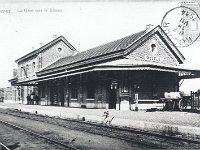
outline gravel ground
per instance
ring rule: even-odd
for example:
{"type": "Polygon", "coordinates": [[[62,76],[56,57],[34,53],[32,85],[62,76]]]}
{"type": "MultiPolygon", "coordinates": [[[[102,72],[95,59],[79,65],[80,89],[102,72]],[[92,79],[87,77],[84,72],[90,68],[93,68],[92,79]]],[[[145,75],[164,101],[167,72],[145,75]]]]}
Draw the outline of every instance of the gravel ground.
{"type": "Polygon", "coordinates": [[[184,148],[182,149],[195,148],[200,148],[200,145],[196,144],[189,144],[186,142],[182,142],[169,139],[160,138],[152,136],[142,135],[129,132],[125,132],[117,131],[116,137],[124,134],[126,138],[131,137],[137,141],[139,141],[139,144],[134,142],[125,142],[125,141],[98,135],[92,134],[78,130],[75,130],[73,127],[78,125],[82,128],[91,130],[95,130],[104,131],[108,130],[107,134],[114,134],[115,130],[106,129],[101,127],[96,127],[92,125],[62,120],[54,118],[45,117],[34,115],[28,115],[28,113],[24,113],[17,111],[12,111],[0,109],[1,112],[7,112],[25,117],[37,119],[38,121],[31,120],[23,118],[16,117],[5,114],[0,113],[0,118],[29,129],[42,134],[46,136],[63,142],[64,143],[74,146],[81,149],[148,149],[150,148],[148,144],[152,144],[151,143],[160,147],[163,147],[171,149],[177,149],[184,148]],[[66,126],[70,126],[72,128],[66,128],[56,125],[61,124],[66,126]],[[46,121],[55,123],[55,125],[49,124],[50,123],[45,123],[46,121]]]}
{"type": "Polygon", "coordinates": [[[17,130],[14,129],[10,127],[0,123],[0,142],[7,146],[9,148],[13,150],[15,149],[18,150],[44,150],[48,149],[55,150],[64,150],[64,148],[56,146],[56,145],[51,144],[46,141],[42,139],[39,140],[35,137],[31,135],[21,131],[17,130]]]}
{"type": "MultiPolygon", "coordinates": [[[[66,128],[50,124],[44,123],[46,122],[41,122],[30,120],[25,119],[23,118],[19,118],[8,115],[4,115],[0,114],[0,116],[1,120],[5,120],[12,123],[26,128],[33,131],[44,135],[47,137],[55,139],[61,141],[66,144],[72,145],[78,148],[83,149],[95,149],[110,150],[135,149],[143,149],[147,146],[143,146],[132,143],[127,143],[127,142],[103,136],[90,134],[91,133],[82,132],[74,130],[66,129],[66,128]]],[[[22,140],[24,141],[19,141],[20,145],[25,145],[23,144],[27,141],[22,140]]],[[[16,135],[12,137],[17,138],[22,138],[17,134],[13,134],[16,135]]],[[[34,143],[30,145],[31,147],[27,147],[32,150],[32,146],[36,145],[34,143]]],[[[38,150],[45,150],[49,148],[44,148],[42,147],[38,150]]],[[[6,130],[2,129],[2,132],[7,132],[6,130]]],[[[16,149],[23,149],[23,147],[16,149]]],[[[24,139],[30,139],[25,137],[24,139]]]]}

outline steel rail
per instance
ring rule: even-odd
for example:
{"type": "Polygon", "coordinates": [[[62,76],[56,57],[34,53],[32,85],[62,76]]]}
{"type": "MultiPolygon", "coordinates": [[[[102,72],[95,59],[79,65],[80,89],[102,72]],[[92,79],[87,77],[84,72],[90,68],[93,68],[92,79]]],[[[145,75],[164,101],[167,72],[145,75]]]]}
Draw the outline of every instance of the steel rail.
{"type": "MultiPolygon", "coordinates": [[[[163,144],[162,146],[156,145],[158,144],[149,143],[145,143],[136,139],[135,140],[131,138],[127,137],[119,136],[115,136],[111,134],[100,132],[96,132],[91,130],[91,127],[90,129],[86,129],[78,126],[79,125],[76,125],[72,127],[69,124],[69,126],[65,124],[66,125],[56,123],[51,121],[42,121],[49,124],[53,124],[54,125],[59,126],[72,130],[76,130],[84,132],[93,134],[103,136],[110,138],[118,139],[121,140],[131,143],[135,143],[139,145],[155,149],[163,149],[163,144]]],[[[34,118],[30,118],[14,114],[15,115],[6,113],[4,114],[11,115],[16,117],[25,118],[23,119],[28,119],[36,121],[41,121],[41,120],[34,118]]],[[[102,127],[107,127],[105,126],[97,125],[95,126],[102,127]]],[[[113,134],[117,134],[116,132],[113,134]]],[[[51,116],[50,118],[52,119],[51,116]]],[[[104,131],[107,132],[109,131],[104,131]]],[[[1,111],[0,113],[2,113],[1,111]]],[[[0,121],[1,123],[1,119],[0,121]]],[[[90,125],[92,125],[91,123],[90,125]]]]}
{"type": "MultiPolygon", "coordinates": [[[[138,134],[145,135],[153,136],[173,140],[177,140],[182,142],[186,142],[196,144],[200,144],[200,141],[192,139],[188,139],[175,136],[165,135],[161,134],[163,133],[158,133],[154,132],[146,131],[135,129],[122,128],[114,126],[108,126],[101,124],[89,122],[79,121],[81,120],[69,119],[62,119],[53,117],[49,117],[49,118],[63,120],[75,122],[91,125],[98,127],[104,127],[117,130],[121,131],[125,131],[138,134]]],[[[45,121],[46,123],[53,124],[59,126],[60,126],[73,130],[77,130],[90,133],[95,134],[106,136],[112,138],[114,138],[130,142],[137,142],[139,144],[151,146],[159,148],[162,148],[154,144],[148,145],[147,143],[143,143],[139,141],[125,138],[124,137],[114,136],[102,133],[98,133],[91,130],[87,129],[80,128],[80,127],[76,125],[76,127],[67,126],[66,124],[64,125],[60,124],[62,125],[53,122],[45,121]]],[[[37,121],[41,121],[39,119],[24,117],[14,114],[16,115],[6,113],[6,114],[11,115],[18,117],[24,118],[37,121]]],[[[1,111],[0,113],[2,113],[1,111]]]]}
{"type": "Polygon", "coordinates": [[[0,142],[0,146],[2,147],[2,150],[12,150],[7,147],[7,146],[0,142]]]}
{"type": "MultiPolygon", "coordinates": [[[[120,127],[110,125],[110,126],[102,124],[95,123],[91,122],[87,122],[79,120],[71,119],[66,119],[54,118],[56,119],[65,120],[81,123],[91,125],[98,127],[103,127],[110,128],[111,130],[113,129],[121,131],[125,131],[138,134],[145,135],[154,136],[162,138],[171,139],[180,141],[185,142],[196,144],[200,144],[200,140],[189,139],[178,137],[180,136],[174,136],[163,134],[161,133],[148,131],[142,130],[137,129],[133,128],[132,129],[120,127]]],[[[80,128],[81,131],[81,128],[79,127],[76,128],[80,128]]],[[[54,124],[57,125],[59,124],[54,124]]]]}
{"type": "Polygon", "coordinates": [[[189,139],[178,137],[180,136],[173,136],[165,134],[160,133],[158,132],[154,132],[143,130],[138,129],[134,128],[126,128],[115,126],[110,125],[110,126],[102,124],[100,124],[92,122],[87,122],[79,120],[71,119],[63,119],[57,118],[55,119],[66,120],[76,122],[82,123],[95,126],[98,127],[104,127],[117,130],[121,131],[125,131],[138,134],[142,134],[146,135],[159,137],[168,139],[172,139],[181,141],[195,144],[200,144],[200,140],[189,139]]]}
{"type": "MultiPolygon", "coordinates": [[[[158,149],[163,149],[164,145],[160,146],[156,144],[150,143],[145,143],[136,139],[131,138],[127,137],[119,136],[119,133],[118,136],[113,135],[111,134],[100,132],[96,132],[90,129],[84,128],[82,127],[84,126],[79,127],[78,125],[74,125],[73,127],[69,125],[64,124],[66,125],[56,123],[51,121],[43,121],[49,124],[53,124],[54,125],[59,126],[72,130],[76,130],[84,132],[93,134],[107,137],[121,140],[131,143],[136,143],[136,144],[144,146],[155,149],[155,148],[158,149]]],[[[41,121],[41,120],[34,118],[30,118],[14,114],[15,115],[11,114],[6,113],[6,114],[21,118],[28,119],[36,121],[41,121]]],[[[97,124],[95,126],[99,127],[103,127],[105,128],[109,126],[107,126],[97,125],[97,124]]],[[[85,124],[94,125],[89,123],[84,122],[81,122],[85,124]]],[[[57,119],[59,118],[50,117],[49,118],[57,119]]],[[[77,122],[81,123],[79,121],[75,121],[73,122],[77,122]]],[[[113,134],[117,134],[116,132],[113,134]]],[[[104,131],[107,132],[109,131],[104,131]]]]}
{"type": "MultiPolygon", "coordinates": [[[[11,126],[13,128],[15,128],[23,131],[33,135],[39,137],[48,141],[59,146],[63,146],[62,147],[74,150],[79,150],[77,148],[67,145],[58,141],[56,141],[54,140],[39,134],[34,132],[27,129],[25,129],[21,127],[5,121],[1,120],[0,119],[0,123],[4,123],[3,124],[11,126]]],[[[5,150],[9,150],[11,149],[7,149],[5,150]]]]}

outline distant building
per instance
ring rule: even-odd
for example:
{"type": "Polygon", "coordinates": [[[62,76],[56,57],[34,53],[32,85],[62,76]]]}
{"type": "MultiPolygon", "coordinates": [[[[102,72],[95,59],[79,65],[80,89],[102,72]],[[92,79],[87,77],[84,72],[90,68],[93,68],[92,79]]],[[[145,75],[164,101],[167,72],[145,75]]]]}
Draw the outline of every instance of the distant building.
{"type": "Polygon", "coordinates": [[[4,100],[12,100],[14,95],[12,93],[12,87],[7,87],[5,88],[4,89],[4,100]]]}
{"type": "Polygon", "coordinates": [[[0,100],[1,102],[4,98],[4,88],[0,88],[0,100]]]}

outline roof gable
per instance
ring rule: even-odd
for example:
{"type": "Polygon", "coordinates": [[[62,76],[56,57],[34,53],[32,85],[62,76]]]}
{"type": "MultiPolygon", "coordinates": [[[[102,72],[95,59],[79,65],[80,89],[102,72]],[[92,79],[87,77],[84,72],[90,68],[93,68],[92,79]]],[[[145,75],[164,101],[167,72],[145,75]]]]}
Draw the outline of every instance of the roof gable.
{"type": "Polygon", "coordinates": [[[160,26],[155,27],[152,31],[148,32],[129,47],[125,50],[124,55],[126,55],[126,56],[131,53],[131,52],[135,50],[147,41],[154,35],[156,35],[160,40],[161,38],[161,40],[167,48],[177,60],[180,64],[184,64],[183,63],[185,59],[183,55],[181,53],[177,48],[166,34],[162,29],[160,26]]]}
{"type": "Polygon", "coordinates": [[[153,63],[169,65],[175,66],[179,65],[179,62],[164,43],[157,34],[153,34],[145,43],[141,44],[138,48],[133,50],[127,57],[127,59],[135,60],[140,61],[145,61],[143,62],[147,64],[153,62],[153,63]]]}
{"type": "Polygon", "coordinates": [[[23,56],[15,61],[17,63],[24,60],[37,54],[45,50],[55,44],[59,42],[59,41],[63,41],[72,51],[78,51],[62,36],[61,36],[57,38],[44,45],[38,49],[31,52],[23,56]]]}

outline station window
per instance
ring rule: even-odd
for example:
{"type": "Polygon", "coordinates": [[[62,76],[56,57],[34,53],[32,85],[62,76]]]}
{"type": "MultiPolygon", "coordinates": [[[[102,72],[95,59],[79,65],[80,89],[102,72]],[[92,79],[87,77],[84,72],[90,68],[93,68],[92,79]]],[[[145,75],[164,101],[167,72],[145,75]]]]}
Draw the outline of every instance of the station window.
{"type": "Polygon", "coordinates": [[[92,82],[88,82],[87,87],[87,98],[90,99],[94,99],[95,95],[95,90],[94,83],[92,82]]]}
{"type": "Polygon", "coordinates": [[[63,51],[61,47],[60,46],[57,50],[58,53],[62,53],[62,51],[63,51]]]}
{"type": "Polygon", "coordinates": [[[155,44],[153,44],[155,43],[151,44],[151,51],[153,54],[157,53],[157,48],[155,44]]]}
{"type": "Polygon", "coordinates": [[[26,73],[25,73],[27,77],[29,73],[29,65],[27,63],[26,68],[26,73]]]}
{"type": "Polygon", "coordinates": [[[35,71],[35,69],[36,65],[34,61],[32,64],[32,73],[36,72],[35,71]]]}
{"type": "Polygon", "coordinates": [[[46,87],[42,86],[41,93],[42,93],[41,97],[44,98],[45,98],[45,88],[46,87]]]}
{"type": "Polygon", "coordinates": [[[42,67],[42,62],[41,53],[38,57],[38,61],[37,64],[38,64],[37,67],[39,71],[42,67]]]}
{"type": "Polygon", "coordinates": [[[123,80],[121,86],[121,92],[124,93],[129,93],[129,76],[128,72],[124,72],[122,75],[123,80]]]}
{"type": "Polygon", "coordinates": [[[71,91],[71,98],[76,99],[78,98],[78,88],[76,84],[72,84],[71,91]]]}
{"type": "Polygon", "coordinates": [[[121,92],[124,93],[128,93],[129,91],[127,84],[124,82],[122,84],[121,92]]]}
{"type": "Polygon", "coordinates": [[[22,78],[23,74],[23,67],[21,67],[20,70],[20,75],[22,78]]]}

